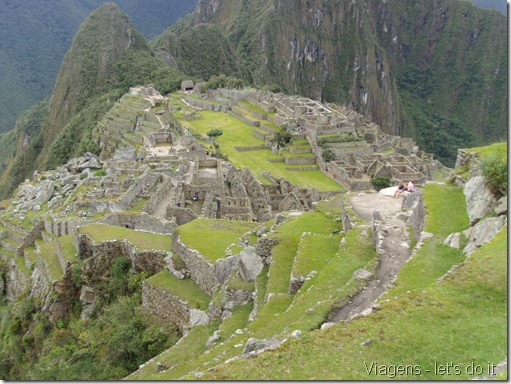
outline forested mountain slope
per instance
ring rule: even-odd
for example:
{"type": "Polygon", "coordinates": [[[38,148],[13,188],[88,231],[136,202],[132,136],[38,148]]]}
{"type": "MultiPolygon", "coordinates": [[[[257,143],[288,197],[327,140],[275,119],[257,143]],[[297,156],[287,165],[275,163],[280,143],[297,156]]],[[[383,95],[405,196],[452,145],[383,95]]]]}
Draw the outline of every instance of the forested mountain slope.
{"type": "MultiPolygon", "coordinates": [[[[16,119],[21,113],[42,99],[50,95],[63,58],[70,45],[81,22],[95,9],[105,2],[104,0],[47,0],[43,1],[23,0],[3,0],[0,5],[0,81],[2,85],[0,92],[0,133],[12,129],[16,119]]],[[[147,38],[153,38],[180,18],[194,9],[195,1],[165,0],[117,0],[116,2],[123,11],[127,13],[138,30],[147,38]]]]}
{"type": "Polygon", "coordinates": [[[492,10],[483,10],[465,1],[454,0],[413,2],[409,1],[326,2],[320,0],[304,2],[268,0],[262,1],[200,0],[193,15],[177,23],[156,40],[155,48],[169,64],[205,77],[222,72],[241,77],[247,82],[281,88],[287,92],[350,105],[359,112],[370,117],[387,132],[415,138],[427,151],[435,153],[443,162],[453,166],[457,148],[505,138],[507,134],[507,18],[492,10]],[[194,57],[213,57],[212,62],[225,64],[199,69],[194,57]]]}

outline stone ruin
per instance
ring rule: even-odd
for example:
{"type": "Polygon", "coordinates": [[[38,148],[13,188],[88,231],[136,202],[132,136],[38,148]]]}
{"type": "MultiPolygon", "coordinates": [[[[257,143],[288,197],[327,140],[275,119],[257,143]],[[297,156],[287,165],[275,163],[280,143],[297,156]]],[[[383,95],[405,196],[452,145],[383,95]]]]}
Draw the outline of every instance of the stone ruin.
{"type": "Polygon", "coordinates": [[[266,111],[275,113],[275,124],[286,127],[295,137],[304,134],[311,146],[317,162],[323,171],[350,190],[372,190],[370,179],[376,177],[389,177],[394,184],[401,180],[412,181],[419,186],[432,176],[432,156],[420,150],[413,140],[383,133],[379,127],[354,111],[340,107],[302,97],[277,94],[261,91],[255,91],[248,97],[249,101],[266,111]]]}
{"type": "MultiPolygon", "coordinates": [[[[175,119],[164,112],[171,110],[167,100],[150,86],[133,88],[117,102],[96,128],[95,134],[100,140],[102,152],[99,157],[89,153],[53,171],[34,175],[33,182],[23,184],[0,223],[5,229],[0,234],[0,245],[10,253],[25,257],[25,262],[30,265],[28,249],[38,237],[45,243],[66,235],[74,235],[80,226],[91,223],[99,223],[162,234],[173,234],[175,227],[200,217],[219,219],[266,222],[286,211],[307,211],[327,195],[314,188],[301,187],[267,173],[263,174],[268,181],[265,185],[255,178],[248,168],[238,169],[230,162],[215,158],[175,119]],[[44,211],[26,224],[29,211],[44,211]],[[20,228],[18,222],[24,222],[29,229],[20,228]]],[[[412,140],[384,134],[377,125],[368,122],[361,116],[347,109],[303,98],[245,89],[241,91],[228,90],[208,91],[208,97],[219,97],[221,107],[234,114],[240,100],[246,100],[268,112],[267,120],[286,127],[295,139],[307,140],[312,150],[311,157],[327,175],[352,190],[373,189],[369,182],[371,177],[385,176],[394,180],[405,179],[420,184],[431,176],[431,156],[419,150],[412,140]],[[330,159],[326,160],[324,152],[330,153],[330,159]]],[[[270,262],[272,242],[261,236],[256,252],[266,262],[270,262]]],[[[18,278],[17,283],[9,285],[9,298],[24,290],[18,278]]],[[[259,127],[267,146],[273,131],[262,123],[259,127]]],[[[49,289],[43,282],[50,279],[41,270],[40,283],[49,289]]],[[[127,254],[140,257],[125,246],[127,254]]]]}

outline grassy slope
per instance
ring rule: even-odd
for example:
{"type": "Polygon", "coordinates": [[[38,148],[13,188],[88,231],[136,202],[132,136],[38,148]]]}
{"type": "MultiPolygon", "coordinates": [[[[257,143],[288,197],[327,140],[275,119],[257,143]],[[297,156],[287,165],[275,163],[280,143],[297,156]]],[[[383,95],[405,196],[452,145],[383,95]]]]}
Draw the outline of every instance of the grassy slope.
{"type": "Polygon", "coordinates": [[[469,224],[468,216],[466,211],[465,198],[461,188],[436,184],[426,184],[424,190],[424,198],[428,214],[424,231],[435,234],[433,238],[425,239],[423,248],[419,250],[412,263],[408,263],[404,265],[395,284],[395,288],[391,289],[388,296],[398,295],[410,290],[420,290],[425,288],[433,281],[444,274],[455,264],[461,262],[464,258],[461,251],[442,244],[446,237],[453,232],[460,232],[468,228],[469,224]]]}
{"type": "Polygon", "coordinates": [[[210,301],[210,297],[199,289],[194,280],[190,279],[186,279],[180,280],[171,275],[168,270],[165,269],[160,272],[147,279],[146,283],[150,284],[184,300],[188,302],[191,308],[198,308],[202,310],[207,310],[210,301]]]}
{"type": "Polygon", "coordinates": [[[399,375],[395,378],[412,380],[417,379],[437,380],[442,379],[472,379],[475,375],[467,374],[466,369],[473,363],[482,367],[486,376],[488,363],[497,364],[506,357],[506,312],[507,279],[506,272],[506,228],[492,242],[484,245],[458,270],[449,278],[438,284],[432,284],[426,293],[414,293],[383,304],[381,311],[348,324],[338,324],[330,329],[304,335],[301,339],[294,339],[276,351],[267,353],[255,359],[237,361],[217,368],[213,373],[206,373],[206,379],[249,379],[298,380],[308,379],[327,380],[370,380],[391,379],[393,375],[368,375],[365,365],[374,362],[380,365],[412,364],[418,366],[419,374],[399,375]],[[459,366],[459,375],[453,367],[450,374],[439,375],[435,374],[435,364],[446,364],[451,362],[459,366]],[[359,345],[366,340],[373,340],[367,348],[359,345]]]}
{"type": "MultiPolygon", "coordinates": [[[[407,375],[396,375],[400,379],[469,379],[475,377],[466,370],[473,363],[482,367],[486,376],[488,363],[497,364],[506,357],[507,285],[506,267],[507,237],[505,227],[493,241],[484,245],[465,262],[449,277],[437,284],[436,280],[445,270],[445,265],[432,273],[424,274],[427,268],[419,254],[407,264],[412,268],[402,273],[398,281],[405,280],[413,291],[395,299],[381,303],[381,310],[361,319],[347,323],[340,323],[328,330],[304,333],[301,338],[293,339],[274,352],[268,352],[254,359],[234,361],[230,364],[220,366],[205,375],[205,379],[228,380],[234,379],[253,380],[257,379],[288,380],[376,380],[393,378],[392,368],[399,364],[416,365],[413,372],[409,369],[407,375]],[[372,362],[390,367],[385,374],[368,373],[368,369],[372,362]],[[435,372],[435,364],[458,364],[448,372],[435,372]],[[364,347],[359,344],[368,340],[373,340],[369,346],[364,347]],[[413,275],[422,275],[420,279],[408,281],[413,275]]],[[[463,229],[464,218],[445,214],[435,209],[454,195],[451,202],[459,200],[455,192],[447,186],[445,191],[439,191],[439,185],[426,190],[429,217],[427,229],[438,230],[437,237],[443,239],[443,232],[463,229]],[[442,219],[446,229],[434,225],[438,218],[442,219]],[[431,202],[439,196],[441,203],[431,202]]],[[[434,247],[430,249],[429,257],[438,258],[443,256],[434,247]]],[[[451,259],[450,264],[461,260],[451,259]]]]}
{"type": "MultiPolygon", "coordinates": [[[[161,373],[155,373],[154,362],[150,363],[140,371],[131,375],[129,379],[145,379],[163,380],[195,377],[186,375],[193,370],[205,370],[204,365],[209,366],[239,355],[248,338],[265,338],[298,329],[305,332],[318,327],[332,306],[351,292],[352,285],[342,288],[356,269],[364,267],[374,258],[374,251],[371,250],[369,238],[360,238],[358,229],[348,233],[348,246],[344,248],[335,247],[328,250],[330,261],[327,268],[322,268],[314,278],[306,282],[296,295],[288,295],[287,291],[293,258],[299,243],[302,232],[310,232],[326,236],[340,227],[326,204],[321,204],[321,211],[307,213],[282,224],[274,234],[281,242],[280,247],[272,252],[273,261],[268,275],[257,277],[258,298],[262,301],[258,309],[258,314],[252,322],[248,323],[246,318],[252,307],[237,309],[247,314],[231,320],[237,324],[223,323],[220,328],[222,339],[211,348],[207,354],[203,354],[206,338],[213,332],[214,328],[192,330],[194,336],[186,336],[180,344],[164,353],[156,360],[174,368],[161,373]],[[186,351],[187,360],[180,358],[181,350],[194,350],[195,356],[186,351]],[[278,293],[270,298],[266,296],[271,292],[278,293]],[[239,328],[244,332],[232,333],[239,328]],[[267,297],[265,302],[262,297],[267,297]]],[[[338,206],[334,203],[332,208],[335,213],[338,206]]],[[[338,234],[332,238],[341,239],[338,234]]]]}

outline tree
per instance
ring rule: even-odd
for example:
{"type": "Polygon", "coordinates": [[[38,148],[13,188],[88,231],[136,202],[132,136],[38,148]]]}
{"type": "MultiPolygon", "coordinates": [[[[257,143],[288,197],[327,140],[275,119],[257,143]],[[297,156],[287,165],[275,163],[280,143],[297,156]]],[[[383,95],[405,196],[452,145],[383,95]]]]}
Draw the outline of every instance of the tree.
{"type": "Polygon", "coordinates": [[[386,177],[378,177],[374,178],[371,178],[370,182],[372,184],[376,191],[380,191],[382,189],[390,187],[390,178],[386,177]]]}
{"type": "Polygon", "coordinates": [[[215,138],[222,135],[223,133],[224,132],[220,129],[213,129],[206,133],[209,138],[215,138]]]}

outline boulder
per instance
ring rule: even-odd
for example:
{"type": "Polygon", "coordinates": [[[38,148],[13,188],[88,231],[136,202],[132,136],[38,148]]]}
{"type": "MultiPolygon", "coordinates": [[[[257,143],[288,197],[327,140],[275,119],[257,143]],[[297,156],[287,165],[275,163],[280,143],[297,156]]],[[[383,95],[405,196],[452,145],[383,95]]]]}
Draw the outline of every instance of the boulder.
{"type": "Polygon", "coordinates": [[[508,219],[504,216],[497,217],[488,218],[477,223],[473,228],[471,232],[469,240],[463,251],[464,254],[468,256],[472,254],[473,252],[483,244],[491,240],[502,228],[505,224],[508,219]]]}
{"type": "Polygon", "coordinates": [[[449,235],[446,239],[443,244],[451,247],[456,249],[460,249],[460,245],[461,233],[457,232],[458,233],[453,233],[449,235]]]}
{"type": "Polygon", "coordinates": [[[495,213],[498,215],[504,215],[508,212],[507,196],[502,196],[504,197],[500,198],[495,208],[495,213]]]}
{"type": "Polygon", "coordinates": [[[484,176],[475,176],[466,183],[463,191],[465,195],[467,211],[471,225],[475,224],[478,221],[494,211],[497,204],[496,198],[486,185],[484,176]]]}
{"type": "Polygon", "coordinates": [[[74,174],[79,173],[87,169],[102,169],[102,163],[99,157],[87,151],[82,157],[71,159],[66,165],[68,170],[74,174]]]}
{"type": "Polygon", "coordinates": [[[210,347],[219,340],[220,340],[220,331],[218,330],[216,330],[211,337],[209,337],[206,343],[206,347],[208,348],[210,347]]]}
{"type": "Polygon", "coordinates": [[[419,204],[422,202],[423,196],[421,192],[415,192],[404,194],[404,196],[401,209],[407,209],[414,208],[419,204]]]}
{"type": "Polygon", "coordinates": [[[274,338],[264,339],[262,340],[254,338],[249,338],[247,342],[243,351],[243,355],[252,352],[256,352],[264,350],[272,350],[277,348],[282,342],[274,338]]]}
{"type": "Polygon", "coordinates": [[[195,309],[190,309],[190,328],[191,328],[197,325],[204,325],[208,324],[209,320],[207,313],[201,310],[195,309]]]}
{"type": "Polygon", "coordinates": [[[233,255],[235,256],[231,256],[221,259],[217,260],[215,264],[215,274],[218,281],[221,285],[225,283],[233,271],[237,269],[239,265],[239,261],[240,257],[237,255],[233,255]]]}
{"type": "Polygon", "coordinates": [[[240,253],[239,264],[239,269],[241,277],[246,281],[253,281],[261,271],[263,267],[263,262],[260,256],[258,256],[255,250],[252,246],[248,246],[240,253]]]}
{"type": "Polygon", "coordinates": [[[374,275],[372,273],[364,269],[360,268],[354,272],[353,277],[356,278],[365,280],[370,278],[374,275]]]}

